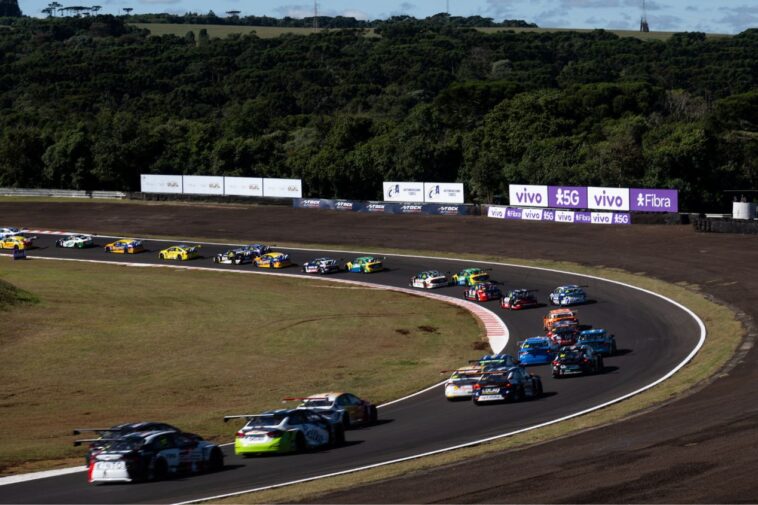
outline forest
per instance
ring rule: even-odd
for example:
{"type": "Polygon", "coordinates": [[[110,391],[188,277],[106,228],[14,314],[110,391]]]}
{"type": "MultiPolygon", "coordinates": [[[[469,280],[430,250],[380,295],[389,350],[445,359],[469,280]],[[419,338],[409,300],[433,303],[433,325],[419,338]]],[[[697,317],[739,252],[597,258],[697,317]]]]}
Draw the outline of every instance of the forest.
{"type": "Polygon", "coordinates": [[[469,202],[500,201],[510,183],[678,188],[683,211],[713,211],[726,208],[733,197],[724,190],[758,188],[758,67],[758,28],[730,37],[707,38],[703,33],[679,33],[666,40],[643,41],[606,32],[515,33],[508,30],[487,34],[462,26],[400,18],[377,27],[370,38],[363,29],[328,29],[306,36],[288,34],[266,40],[253,34],[211,40],[206,33],[155,37],[112,16],[13,20],[11,27],[0,27],[0,186],[139,191],[139,173],[223,175],[301,178],[307,197],[380,199],[382,180],[464,182],[469,202]]]}

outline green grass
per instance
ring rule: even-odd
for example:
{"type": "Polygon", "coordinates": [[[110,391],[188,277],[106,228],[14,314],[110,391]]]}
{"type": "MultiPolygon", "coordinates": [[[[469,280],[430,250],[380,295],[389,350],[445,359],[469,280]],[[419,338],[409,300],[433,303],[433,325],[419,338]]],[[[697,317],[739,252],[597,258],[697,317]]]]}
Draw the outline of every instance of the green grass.
{"type": "MultiPolygon", "coordinates": [[[[360,472],[254,493],[240,495],[214,503],[289,503],[297,501],[311,501],[320,495],[369,483],[412,474],[430,469],[471,460],[475,458],[552,440],[559,437],[619,421],[634,414],[663,404],[696,389],[697,385],[707,383],[731,358],[745,334],[745,330],[732,310],[709,300],[698,292],[700,287],[691,285],[673,285],[642,274],[633,274],[616,269],[586,267],[564,262],[529,261],[507,258],[469,256],[470,258],[557,269],[595,275],[632,284],[664,295],[687,306],[703,319],[708,332],[706,343],[692,361],[667,381],[635,397],[598,411],[571,420],[481,445],[360,472]]],[[[441,254],[421,250],[418,254],[437,256],[441,254]]]]}
{"type": "Polygon", "coordinates": [[[2,315],[5,331],[0,333],[0,413],[0,473],[9,474],[81,463],[82,449],[72,447],[71,428],[83,426],[104,426],[131,420],[163,420],[216,440],[229,441],[235,427],[222,423],[222,415],[281,407],[280,398],[334,390],[349,390],[377,402],[393,399],[439,381],[438,370],[453,367],[482,353],[473,349],[484,334],[474,318],[464,309],[414,296],[329,283],[267,276],[35,260],[16,262],[0,258],[0,278],[35,294],[40,303],[13,307],[2,315]]]}
{"type": "Polygon", "coordinates": [[[9,310],[14,306],[27,303],[38,303],[39,301],[37,297],[30,293],[19,289],[12,284],[2,280],[0,280],[0,311],[5,311],[9,310]]]}

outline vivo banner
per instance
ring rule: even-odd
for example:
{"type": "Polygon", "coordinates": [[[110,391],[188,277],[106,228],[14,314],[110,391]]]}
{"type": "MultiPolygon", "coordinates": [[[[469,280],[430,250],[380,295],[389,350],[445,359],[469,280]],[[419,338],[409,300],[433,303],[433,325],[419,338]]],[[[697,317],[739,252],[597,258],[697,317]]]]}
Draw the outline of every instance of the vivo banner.
{"type": "Polygon", "coordinates": [[[509,185],[509,191],[510,203],[513,205],[519,205],[535,207],[548,207],[548,186],[526,185],[509,185]]]}
{"type": "Polygon", "coordinates": [[[584,187],[548,186],[548,206],[555,208],[565,208],[582,209],[591,208],[588,204],[588,188],[584,187]]]}
{"type": "Polygon", "coordinates": [[[590,224],[631,224],[630,214],[626,213],[610,212],[595,212],[531,208],[509,207],[489,207],[488,212],[489,217],[512,220],[532,221],[555,222],[590,224]]]}
{"type": "Polygon", "coordinates": [[[263,197],[263,178],[234,177],[224,177],[224,195],[263,197]]]}
{"type": "Polygon", "coordinates": [[[397,202],[413,202],[424,203],[424,183],[418,182],[383,182],[383,197],[384,201],[397,202]]]}
{"type": "Polygon", "coordinates": [[[302,198],[302,185],[300,179],[275,179],[265,178],[263,181],[263,196],[266,197],[293,198],[302,198]]]}
{"type": "Polygon", "coordinates": [[[224,195],[224,178],[219,176],[183,176],[183,193],[186,194],[211,195],[224,195]]]}
{"type": "Polygon", "coordinates": [[[592,187],[587,188],[589,204],[587,208],[591,209],[629,211],[629,188],[592,187]]]}
{"type": "Polygon", "coordinates": [[[461,183],[424,183],[424,198],[426,203],[455,203],[464,204],[464,185],[461,183]]]}
{"type": "Polygon", "coordinates": [[[141,192],[148,193],[175,193],[180,194],[183,192],[182,175],[157,175],[141,174],[141,192]]]}

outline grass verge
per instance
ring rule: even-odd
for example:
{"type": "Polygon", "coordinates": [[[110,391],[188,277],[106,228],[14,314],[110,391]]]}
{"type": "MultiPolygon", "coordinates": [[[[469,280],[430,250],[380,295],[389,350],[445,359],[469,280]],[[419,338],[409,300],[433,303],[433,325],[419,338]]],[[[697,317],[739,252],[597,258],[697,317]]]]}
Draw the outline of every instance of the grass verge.
{"type": "Polygon", "coordinates": [[[472,348],[484,335],[476,320],[464,309],[428,299],[375,289],[356,288],[327,282],[309,282],[277,277],[38,260],[15,262],[0,258],[0,278],[34,292],[40,303],[13,307],[3,314],[4,326],[14,332],[0,332],[0,409],[4,425],[0,437],[0,474],[11,474],[81,463],[82,449],[72,447],[72,427],[109,425],[132,420],[163,420],[213,439],[229,441],[234,428],[221,422],[223,414],[281,408],[280,398],[315,393],[325,390],[348,390],[380,403],[428,386],[440,371],[482,354],[472,348]]]}
{"type": "MultiPolygon", "coordinates": [[[[472,458],[519,448],[532,444],[548,441],[583,430],[608,424],[662,404],[687,392],[715,375],[733,355],[744,335],[744,328],[730,309],[707,299],[694,285],[675,285],[651,278],[643,274],[632,274],[618,269],[592,268],[570,263],[542,261],[526,261],[514,259],[468,255],[469,259],[501,262],[584,273],[623,282],[659,293],[681,303],[697,314],[705,323],[708,333],[705,344],[692,361],[671,378],[658,386],[625,401],[577,418],[485,444],[369,470],[275,489],[235,496],[215,503],[288,503],[296,501],[307,501],[321,495],[338,490],[402,476],[467,460],[472,458]]],[[[417,254],[431,256],[443,256],[438,253],[423,251],[394,251],[403,254],[417,254]]]]}

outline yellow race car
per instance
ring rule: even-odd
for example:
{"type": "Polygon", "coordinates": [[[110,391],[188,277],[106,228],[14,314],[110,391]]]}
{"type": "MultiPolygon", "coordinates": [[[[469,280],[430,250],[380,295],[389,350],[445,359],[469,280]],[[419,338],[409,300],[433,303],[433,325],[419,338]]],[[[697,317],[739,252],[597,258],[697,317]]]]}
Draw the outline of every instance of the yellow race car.
{"type": "Polygon", "coordinates": [[[145,251],[144,247],[141,241],[134,239],[127,239],[121,239],[105,245],[104,248],[105,252],[109,253],[124,254],[133,254],[145,251]]]}
{"type": "Polygon", "coordinates": [[[172,246],[159,252],[159,258],[163,260],[178,260],[183,261],[198,258],[199,254],[200,245],[195,245],[191,246],[182,244],[183,245],[178,245],[172,246]]]}
{"type": "Polygon", "coordinates": [[[33,237],[26,237],[18,235],[8,236],[0,239],[0,248],[5,249],[24,250],[30,248],[32,244],[33,237]]]}
{"type": "Polygon", "coordinates": [[[288,255],[280,252],[270,252],[255,258],[254,262],[256,267],[263,268],[270,268],[275,269],[284,268],[290,266],[291,262],[288,255]]]}

